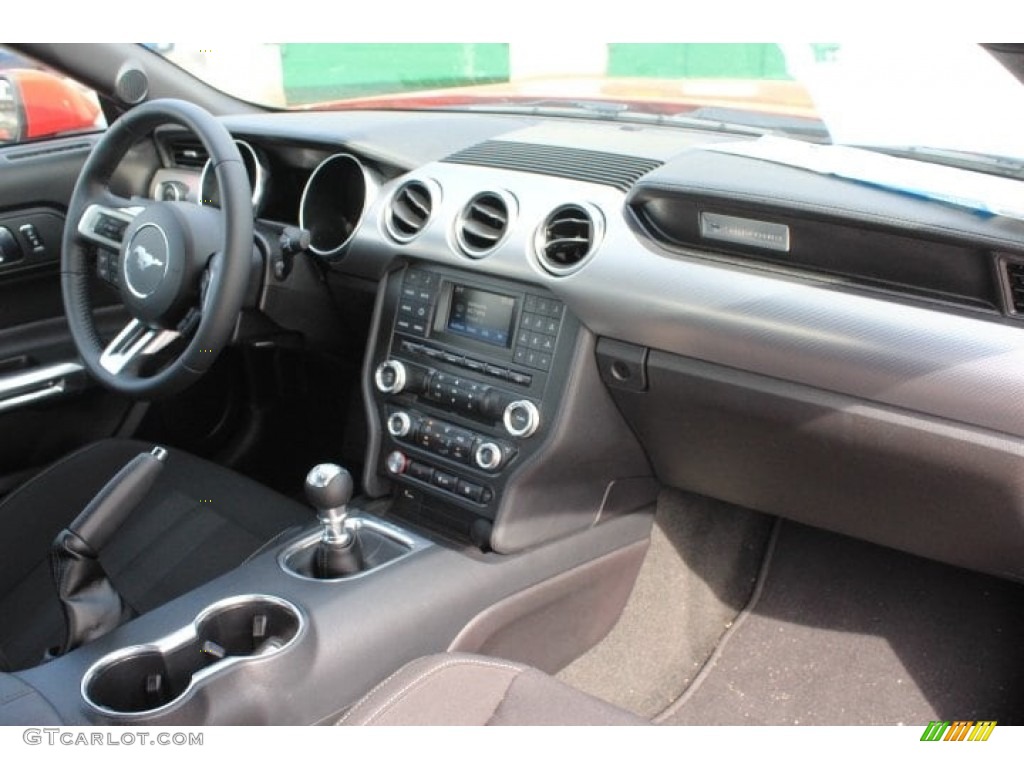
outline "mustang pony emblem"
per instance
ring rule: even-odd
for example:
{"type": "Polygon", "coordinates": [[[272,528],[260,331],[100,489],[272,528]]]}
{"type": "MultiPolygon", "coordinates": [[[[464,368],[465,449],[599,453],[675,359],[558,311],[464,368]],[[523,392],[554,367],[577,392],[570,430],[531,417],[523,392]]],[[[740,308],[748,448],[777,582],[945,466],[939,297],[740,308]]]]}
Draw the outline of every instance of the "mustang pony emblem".
{"type": "Polygon", "coordinates": [[[139,268],[144,270],[152,266],[162,267],[164,263],[150,253],[141,245],[137,245],[133,250],[133,254],[136,256],[139,268]]]}

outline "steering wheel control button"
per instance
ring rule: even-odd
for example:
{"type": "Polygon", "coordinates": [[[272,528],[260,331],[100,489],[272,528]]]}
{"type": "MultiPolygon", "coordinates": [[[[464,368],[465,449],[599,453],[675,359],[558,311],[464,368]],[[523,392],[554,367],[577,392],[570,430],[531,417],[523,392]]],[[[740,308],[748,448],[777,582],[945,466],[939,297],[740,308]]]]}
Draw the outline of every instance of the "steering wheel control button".
{"type": "Polygon", "coordinates": [[[375,371],[374,379],[377,390],[385,394],[396,394],[404,390],[407,380],[407,371],[405,365],[398,361],[389,360],[380,364],[375,371]]]}
{"type": "Polygon", "coordinates": [[[116,252],[110,251],[104,248],[97,248],[97,276],[112,285],[117,286],[120,284],[119,271],[120,266],[119,261],[119,256],[116,252]]]}
{"type": "Polygon", "coordinates": [[[139,299],[144,299],[154,294],[159,288],[168,270],[170,248],[166,233],[158,224],[146,223],[137,229],[129,242],[123,262],[124,283],[130,292],[139,299]]]}
{"type": "Polygon", "coordinates": [[[513,437],[526,438],[534,434],[540,425],[540,415],[538,409],[532,402],[525,400],[510,402],[506,407],[503,416],[503,423],[507,432],[513,437]]]}
{"type": "Polygon", "coordinates": [[[100,214],[97,219],[93,229],[94,233],[102,236],[114,242],[120,243],[122,239],[129,222],[109,215],[100,214]]]}

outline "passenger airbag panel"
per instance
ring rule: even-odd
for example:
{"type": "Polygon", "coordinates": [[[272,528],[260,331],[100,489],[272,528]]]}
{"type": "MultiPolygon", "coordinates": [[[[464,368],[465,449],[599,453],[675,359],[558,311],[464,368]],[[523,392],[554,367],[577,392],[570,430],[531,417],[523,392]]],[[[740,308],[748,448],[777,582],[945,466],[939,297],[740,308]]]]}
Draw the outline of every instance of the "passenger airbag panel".
{"type": "Polygon", "coordinates": [[[867,227],[864,223],[813,218],[780,208],[739,204],[733,201],[677,194],[661,197],[638,195],[633,204],[642,222],[657,240],[669,248],[698,248],[709,252],[732,256],[735,260],[768,263],[842,279],[849,283],[982,310],[999,310],[1000,303],[990,255],[976,246],[867,227]],[[703,213],[721,214],[785,226],[790,234],[791,246],[782,252],[703,239],[698,224],[703,213]]]}

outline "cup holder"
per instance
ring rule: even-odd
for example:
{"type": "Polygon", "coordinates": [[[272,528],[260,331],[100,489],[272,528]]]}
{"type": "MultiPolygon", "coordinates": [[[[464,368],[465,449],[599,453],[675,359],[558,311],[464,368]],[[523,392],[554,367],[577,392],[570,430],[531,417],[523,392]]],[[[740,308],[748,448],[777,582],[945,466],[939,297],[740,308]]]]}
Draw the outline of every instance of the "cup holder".
{"type": "Polygon", "coordinates": [[[103,657],[87,672],[82,684],[82,694],[87,702],[102,713],[113,715],[132,715],[151,714],[184,699],[204,679],[217,670],[250,660],[266,658],[284,650],[299,636],[304,624],[298,609],[287,601],[274,597],[254,595],[233,598],[215,603],[201,613],[191,625],[151,644],[129,647],[103,657]]]}

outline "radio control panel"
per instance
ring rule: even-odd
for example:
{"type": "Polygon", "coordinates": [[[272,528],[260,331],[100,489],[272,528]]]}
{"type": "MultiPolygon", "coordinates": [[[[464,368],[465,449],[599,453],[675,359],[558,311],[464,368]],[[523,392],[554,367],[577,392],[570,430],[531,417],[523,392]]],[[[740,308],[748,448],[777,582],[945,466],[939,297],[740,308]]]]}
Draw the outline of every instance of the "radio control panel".
{"type": "Polygon", "coordinates": [[[372,391],[382,437],[377,470],[397,485],[402,510],[428,523],[439,523],[480,539],[499,511],[502,493],[519,468],[540,450],[564,392],[579,326],[560,300],[538,288],[442,267],[413,265],[389,277],[373,356],[372,391]]]}

